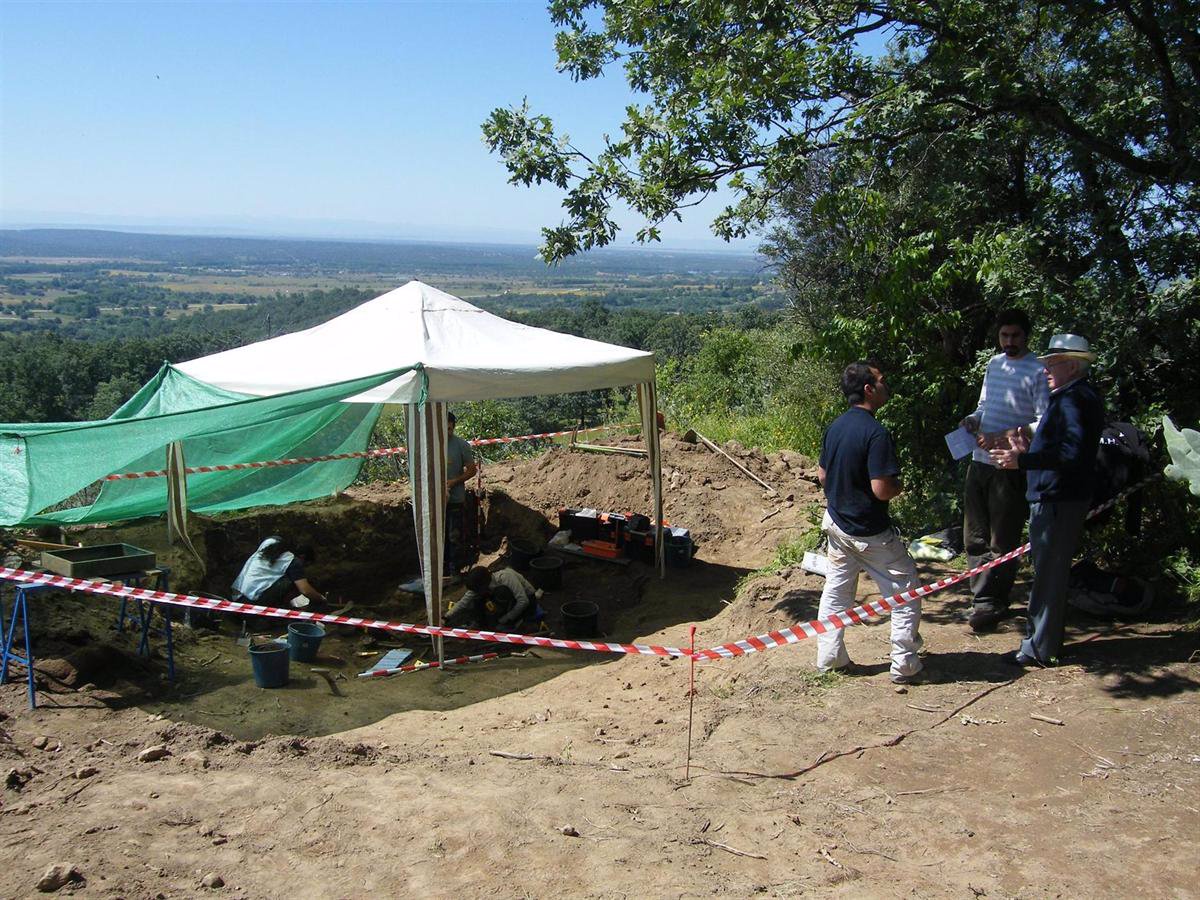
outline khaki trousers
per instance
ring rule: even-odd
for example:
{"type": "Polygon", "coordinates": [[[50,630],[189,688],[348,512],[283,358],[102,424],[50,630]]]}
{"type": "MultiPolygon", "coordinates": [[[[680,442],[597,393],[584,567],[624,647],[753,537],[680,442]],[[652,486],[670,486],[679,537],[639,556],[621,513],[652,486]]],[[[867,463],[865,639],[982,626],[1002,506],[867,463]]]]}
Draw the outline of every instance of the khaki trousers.
{"type": "MultiPolygon", "coordinates": [[[[856,593],[859,575],[864,570],[872,577],[884,598],[919,585],[915,564],[897,534],[892,530],[867,537],[849,536],[826,513],[822,525],[828,540],[828,572],[819,607],[819,616],[823,618],[832,613],[841,613],[857,604],[856,593]]],[[[919,598],[893,610],[891,617],[891,676],[913,676],[924,667],[917,653],[921,643],[919,632],[921,603],[919,598]]],[[[840,668],[851,662],[845,647],[844,629],[837,629],[817,636],[817,666],[822,672],[840,668]]]]}

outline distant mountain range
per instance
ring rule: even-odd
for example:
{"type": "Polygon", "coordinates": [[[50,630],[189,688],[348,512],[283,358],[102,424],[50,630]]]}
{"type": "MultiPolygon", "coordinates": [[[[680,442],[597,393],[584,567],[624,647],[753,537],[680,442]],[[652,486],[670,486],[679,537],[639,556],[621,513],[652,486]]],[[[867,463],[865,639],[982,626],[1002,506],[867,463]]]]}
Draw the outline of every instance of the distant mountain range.
{"type": "Polygon", "coordinates": [[[546,276],[595,275],[607,272],[637,275],[704,273],[746,276],[764,272],[764,259],[748,254],[656,249],[602,249],[569,259],[550,271],[536,256],[536,247],[510,244],[456,243],[451,242],[319,240],[141,233],[90,229],[41,228],[33,229],[0,229],[0,257],[21,259],[70,258],[150,262],[190,268],[268,268],[310,273],[319,271],[404,272],[546,276]]]}

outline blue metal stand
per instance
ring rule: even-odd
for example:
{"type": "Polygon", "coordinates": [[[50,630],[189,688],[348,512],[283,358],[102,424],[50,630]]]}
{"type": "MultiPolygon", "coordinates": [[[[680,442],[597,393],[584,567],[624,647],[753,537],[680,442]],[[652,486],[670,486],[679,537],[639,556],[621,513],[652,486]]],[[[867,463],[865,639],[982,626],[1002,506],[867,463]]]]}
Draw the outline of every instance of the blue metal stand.
{"type": "MultiPolygon", "coordinates": [[[[0,637],[4,638],[0,652],[0,684],[6,684],[8,677],[8,666],[10,661],[26,667],[30,709],[37,707],[34,674],[35,657],[28,622],[27,598],[30,594],[64,590],[55,586],[43,584],[15,584],[13,607],[5,628],[3,598],[0,592],[0,637]],[[20,653],[14,648],[19,626],[23,642],[20,653]]],[[[155,607],[154,602],[134,599],[136,606],[136,619],[140,633],[138,652],[143,656],[149,657],[149,638],[153,630],[165,637],[168,680],[173,682],[175,675],[171,610],[169,605],[163,604],[158,607],[163,619],[163,628],[157,631],[152,628],[151,621],[155,607]]],[[[149,575],[157,574],[157,590],[168,590],[169,569],[163,568],[155,572],[139,573],[119,579],[137,585],[149,575]]],[[[123,631],[128,599],[123,597],[118,618],[117,631],[123,631]]]]}
{"type": "MultiPolygon", "coordinates": [[[[29,629],[27,610],[27,594],[41,592],[54,589],[44,585],[19,585],[15,588],[13,605],[7,629],[3,631],[3,646],[0,652],[0,684],[7,683],[9,661],[23,665],[26,670],[30,708],[37,708],[34,675],[34,655],[29,629]],[[23,654],[15,651],[14,646],[18,625],[20,625],[23,639],[23,654]]],[[[0,619],[4,618],[0,611],[0,619]]]]}
{"type": "MultiPolygon", "coordinates": [[[[154,611],[158,607],[163,620],[163,628],[157,632],[163,636],[166,642],[166,652],[168,680],[173,682],[175,675],[173,654],[172,614],[170,605],[163,604],[157,607],[152,601],[135,598],[122,597],[116,627],[118,632],[123,632],[128,609],[127,604],[131,599],[135,605],[136,620],[139,628],[138,654],[145,657],[150,656],[149,639],[152,632],[151,622],[154,611]]],[[[170,568],[162,567],[156,570],[125,576],[118,579],[137,587],[149,576],[155,576],[156,590],[169,591],[170,568]]]]}

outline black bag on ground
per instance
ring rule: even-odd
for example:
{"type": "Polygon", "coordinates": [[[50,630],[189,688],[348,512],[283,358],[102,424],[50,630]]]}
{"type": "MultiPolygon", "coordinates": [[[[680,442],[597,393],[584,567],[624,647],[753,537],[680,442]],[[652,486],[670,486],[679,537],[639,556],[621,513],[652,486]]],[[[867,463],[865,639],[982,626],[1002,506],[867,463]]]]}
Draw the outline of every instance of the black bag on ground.
{"type": "Polygon", "coordinates": [[[1096,616],[1104,618],[1125,619],[1137,618],[1148,612],[1153,603],[1154,595],[1152,587],[1143,580],[1102,570],[1089,560],[1084,560],[1072,566],[1066,599],[1070,606],[1096,616]]]}

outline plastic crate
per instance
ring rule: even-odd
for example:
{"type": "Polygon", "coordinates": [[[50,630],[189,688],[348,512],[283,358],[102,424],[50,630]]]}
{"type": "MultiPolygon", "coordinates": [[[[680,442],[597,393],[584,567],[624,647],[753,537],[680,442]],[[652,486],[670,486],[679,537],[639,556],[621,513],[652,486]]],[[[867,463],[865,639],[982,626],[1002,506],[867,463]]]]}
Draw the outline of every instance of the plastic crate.
{"type": "Polygon", "coordinates": [[[41,567],[57,574],[77,578],[89,578],[136,573],[156,568],[156,553],[123,543],[71,548],[42,552],[41,567]]]}

